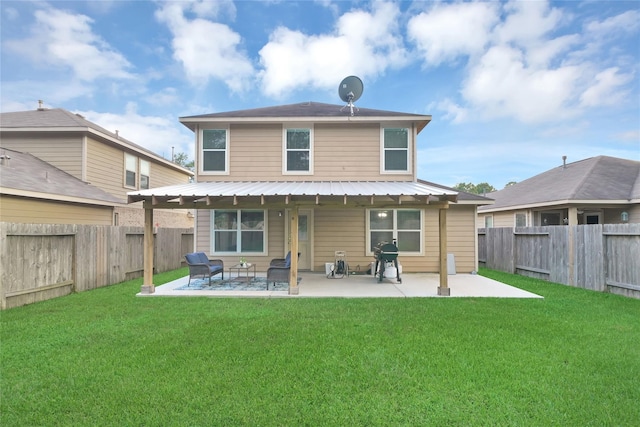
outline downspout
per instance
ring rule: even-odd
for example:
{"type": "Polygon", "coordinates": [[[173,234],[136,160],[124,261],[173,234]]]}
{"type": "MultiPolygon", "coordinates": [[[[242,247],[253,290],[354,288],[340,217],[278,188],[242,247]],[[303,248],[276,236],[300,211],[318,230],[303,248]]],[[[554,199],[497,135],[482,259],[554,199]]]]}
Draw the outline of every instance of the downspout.
{"type": "Polygon", "coordinates": [[[440,284],[437,293],[440,296],[450,296],[450,289],[448,286],[447,252],[447,211],[449,207],[449,202],[446,202],[439,210],[439,253],[440,263],[439,274],[440,284]]]}

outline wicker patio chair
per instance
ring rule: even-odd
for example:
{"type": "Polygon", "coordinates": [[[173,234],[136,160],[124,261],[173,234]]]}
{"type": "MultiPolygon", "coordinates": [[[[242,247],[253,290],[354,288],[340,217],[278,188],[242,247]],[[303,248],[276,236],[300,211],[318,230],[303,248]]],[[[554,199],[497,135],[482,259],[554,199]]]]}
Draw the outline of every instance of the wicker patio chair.
{"type": "Polygon", "coordinates": [[[209,259],[204,252],[197,252],[184,255],[189,267],[189,280],[188,285],[190,285],[190,280],[195,276],[209,277],[209,285],[211,285],[211,278],[219,273],[224,280],[224,262],[220,259],[209,259]]]}

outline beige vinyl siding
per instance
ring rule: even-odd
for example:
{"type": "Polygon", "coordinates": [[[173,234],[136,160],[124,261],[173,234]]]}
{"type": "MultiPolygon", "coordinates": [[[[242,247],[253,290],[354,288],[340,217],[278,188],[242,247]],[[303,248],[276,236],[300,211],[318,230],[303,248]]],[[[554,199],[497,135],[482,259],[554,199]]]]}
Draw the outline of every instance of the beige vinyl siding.
{"type": "Polygon", "coordinates": [[[83,224],[112,225],[113,217],[113,207],[103,207],[73,204],[59,202],[2,196],[0,199],[1,211],[0,220],[4,222],[21,223],[52,224],[83,224]]]}
{"type": "MultiPolygon", "coordinates": [[[[283,124],[231,124],[229,131],[229,175],[218,175],[198,174],[197,178],[198,182],[240,180],[283,181],[318,180],[367,180],[406,181],[414,179],[412,173],[402,174],[380,174],[380,126],[376,124],[352,124],[318,124],[314,126],[313,175],[283,174],[283,124]]],[[[202,161],[199,148],[196,161],[202,161]]]]}
{"type": "Polygon", "coordinates": [[[150,162],[150,188],[174,185],[179,184],[185,184],[189,182],[189,175],[186,174],[177,170],[171,169],[147,159],[144,159],[150,162]]]}
{"type": "MultiPolygon", "coordinates": [[[[104,144],[92,139],[88,139],[87,146],[87,179],[92,184],[115,196],[126,200],[128,192],[136,190],[124,186],[124,150],[104,144]]],[[[140,157],[137,153],[129,153],[138,159],[137,180],[139,188],[140,172],[139,161],[141,158],[150,162],[150,184],[151,188],[179,184],[188,183],[188,175],[179,171],[158,164],[147,158],[140,157]]]]}
{"type": "Polygon", "coordinates": [[[460,273],[468,273],[477,270],[476,238],[475,213],[475,206],[463,205],[451,205],[447,213],[447,238],[448,252],[455,255],[456,271],[460,273]]]}
{"type": "Polygon", "coordinates": [[[342,180],[365,181],[369,180],[402,181],[412,180],[412,174],[380,174],[380,158],[381,154],[380,139],[380,126],[376,124],[316,124],[315,129],[315,173],[313,179],[318,180],[342,180]]]}
{"type": "Polygon", "coordinates": [[[29,153],[38,158],[56,167],[81,180],[83,179],[82,172],[82,137],[78,135],[74,135],[70,134],[66,135],[54,134],[44,137],[40,134],[35,136],[31,136],[27,134],[17,134],[9,132],[3,132],[0,144],[2,147],[25,153],[29,153]]]}
{"type": "Polygon", "coordinates": [[[508,211],[504,212],[497,212],[493,213],[493,228],[504,227],[515,227],[515,211],[508,211]]]}
{"type": "MultiPolygon", "coordinates": [[[[231,140],[229,145],[230,149],[230,176],[218,176],[214,178],[232,180],[271,180],[275,181],[285,179],[282,175],[282,145],[283,131],[281,125],[268,125],[231,125],[229,134],[231,140]]],[[[209,181],[209,175],[204,179],[209,181]]]]}
{"type": "Polygon", "coordinates": [[[116,197],[126,200],[128,192],[134,190],[129,188],[124,188],[124,155],[122,150],[96,141],[92,139],[87,139],[87,180],[92,184],[111,194],[116,197]]]}
{"type": "Polygon", "coordinates": [[[373,258],[366,255],[365,247],[366,243],[365,218],[365,209],[352,209],[348,210],[334,209],[319,209],[314,212],[314,256],[313,271],[325,272],[325,263],[332,263],[335,259],[335,251],[345,251],[347,261],[351,269],[356,270],[359,264],[361,270],[366,271],[373,258]]]}

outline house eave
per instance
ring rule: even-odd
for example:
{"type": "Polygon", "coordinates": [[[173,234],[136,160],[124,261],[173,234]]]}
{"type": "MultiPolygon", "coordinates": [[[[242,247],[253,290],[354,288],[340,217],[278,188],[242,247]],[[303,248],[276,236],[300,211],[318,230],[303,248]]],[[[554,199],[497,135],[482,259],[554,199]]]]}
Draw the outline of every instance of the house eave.
{"type": "Polygon", "coordinates": [[[299,116],[291,117],[287,116],[271,117],[185,117],[178,119],[181,123],[194,132],[199,124],[232,123],[254,124],[273,123],[329,123],[333,124],[348,123],[370,123],[393,122],[412,122],[416,124],[418,134],[430,123],[432,116],[421,116],[419,120],[416,116],[355,116],[346,115],[344,116],[333,116],[329,117],[317,116],[299,116]]]}
{"type": "Polygon", "coordinates": [[[23,198],[38,199],[44,201],[50,201],[78,204],[111,207],[124,207],[128,205],[124,201],[120,203],[94,199],[72,196],[31,191],[2,187],[4,188],[0,188],[0,195],[4,196],[23,197],[23,198]]]}
{"type": "Polygon", "coordinates": [[[630,205],[635,203],[639,203],[639,201],[627,200],[560,200],[558,201],[533,203],[529,204],[495,207],[479,208],[478,214],[498,212],[519,210],[548,208],[563,206],[573,206],[578,205],[582,206],[591,205],[630,205]]]}

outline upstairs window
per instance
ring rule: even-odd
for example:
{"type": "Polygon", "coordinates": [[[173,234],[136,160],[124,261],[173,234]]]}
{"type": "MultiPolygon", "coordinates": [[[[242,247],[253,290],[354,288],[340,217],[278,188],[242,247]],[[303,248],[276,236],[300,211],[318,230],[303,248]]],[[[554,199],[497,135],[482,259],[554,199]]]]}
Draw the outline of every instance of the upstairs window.
{"type": "Polygon", "coordinates": [[[383,151],[382,155],[383,171],[386,172],[409,172],[409,130],[406,128],[383,128],[383,151]]]}
{"type": "Polygon", "coordinates": [[[284,173],[294,174],[307,173],[312,173],[312,130],[309,128],[287,128],[285,131],[284,169],[284,173]]]}
{"type": "Polygon", "coordinates": [[[150,187],[150,164],[148,161],[144,160],[140,160],[140,189],[149,189],[150,187]]]}
{"type": "Polygon", "coordinates": [[[202,131],[202,172],[212,172],[227,173],[228,153],[227,129],[206,129],[202,131]]]}
{"type": "Polygon", "coordinates": [[[138,161],[137,157],[127,153],[125,153],[125,187],[137,189],[137,165],[138,161]]]}

